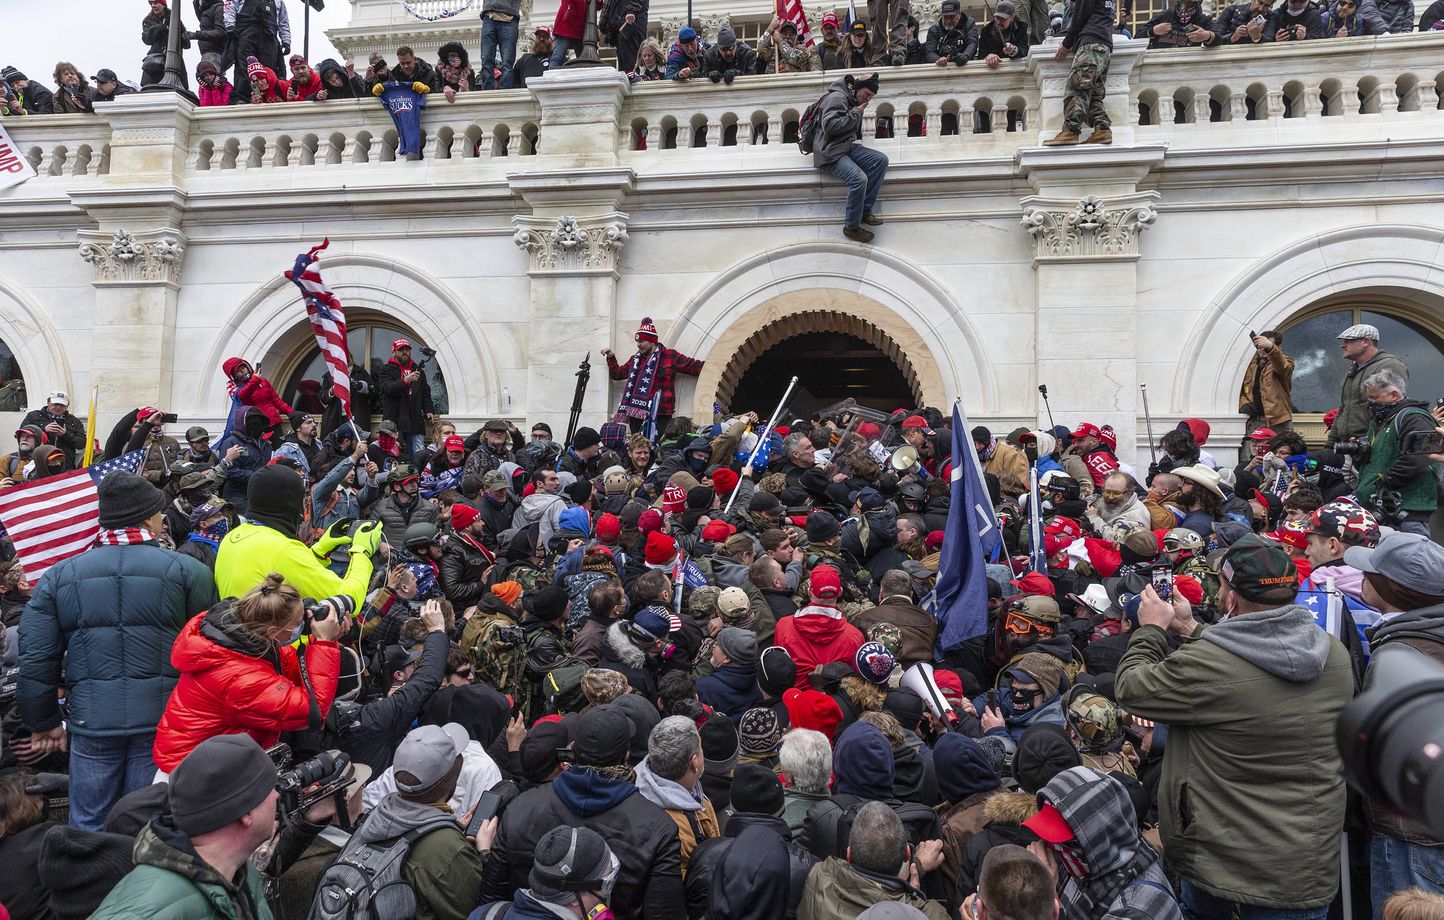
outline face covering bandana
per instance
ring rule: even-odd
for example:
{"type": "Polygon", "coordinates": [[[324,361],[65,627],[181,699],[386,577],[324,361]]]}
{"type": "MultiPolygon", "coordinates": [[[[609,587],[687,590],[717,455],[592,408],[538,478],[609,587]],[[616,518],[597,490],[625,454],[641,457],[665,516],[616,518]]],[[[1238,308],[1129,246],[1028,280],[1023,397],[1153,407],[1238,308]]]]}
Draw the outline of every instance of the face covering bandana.
{"type": "Polygon", "coordinates": [[[1373,417],[1381,420],[1389,414],[1396,406],[1392,403],[1384,403],[1369,401],[1366,404],[1368,410],[1373,417]]]}
{"type": "Polygon", "coordinates": [[[199,532],[205,537],[218,542],[226,536],[230,527],[230,521],[223,517],[208,528],[204,528],[199,532]]]}

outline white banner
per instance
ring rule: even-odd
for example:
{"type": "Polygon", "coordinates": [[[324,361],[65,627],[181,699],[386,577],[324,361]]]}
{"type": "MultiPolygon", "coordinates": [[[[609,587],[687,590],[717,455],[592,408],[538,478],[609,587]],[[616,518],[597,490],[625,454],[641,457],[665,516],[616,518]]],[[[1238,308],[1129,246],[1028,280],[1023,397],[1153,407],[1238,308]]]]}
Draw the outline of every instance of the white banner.
{"type": "Polygon", "coordinates": [[[36,172],[30,165],[27,159],[23,156],[6,131],[3,125],[0,125],[0,190],[19,184],[35,176],[36,172]]]}

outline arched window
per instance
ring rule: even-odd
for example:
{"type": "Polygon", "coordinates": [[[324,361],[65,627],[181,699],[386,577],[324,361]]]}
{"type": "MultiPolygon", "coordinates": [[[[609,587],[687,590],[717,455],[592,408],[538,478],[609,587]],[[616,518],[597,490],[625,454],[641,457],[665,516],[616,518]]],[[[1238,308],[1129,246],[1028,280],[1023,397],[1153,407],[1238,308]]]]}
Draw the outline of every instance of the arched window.
{"type": "Polygon", "coordinates": [[[1348,365],[1339,352],[1338,334],[1351,325],[1365,323],[1379,328],[1381,349],[1402,358],[1409,371],[1409,397],[1431,401],[1444,395],[1444,325],[1438,318],[1419,312],[1406,313],[1391,305],[1361,301],[1355,296],[1348,307],[1325,305],[1309,311],[1279,328],[1284,335],[1284,352],[1295,360],[1291,402],[1296,413],[1325,413],[1338,405],[1341,382],[1348,365]]]}
{"type": "Polygon", "coordinates": [[[29,407],[23,374],[18,361],[9,346],[0,339],[0,412],[25,412],[29,407]]]}
{"type": "MultiPolygon", "coordinates": [[[[392,354],[391,343],[398,338],[405,338],[413,344],[413,359],[426,375],[438,415],[449,412],[449,399],[444,378],[428,343],[392,318],[375,311],[354,309],[347,312],[348,328],[347,340],[352,364],[362,366],[371,376],[373,382],[392,354]]],[[[297,346],[297,337],[287,334],[264,361],[268,376],[270,366],[279,369],[271,380],[282,383],[281,396],[297,410],[320,414],[323,409],[321,402],[323,376],[328,372],[309,325],[303,322],[298,330],[304,345],[297,346]]],[[[353,391],[353,410],[358,417],[380,416],[381,408],[379,393],[373,392],[371,399],[365,400],[353,391]]]]}

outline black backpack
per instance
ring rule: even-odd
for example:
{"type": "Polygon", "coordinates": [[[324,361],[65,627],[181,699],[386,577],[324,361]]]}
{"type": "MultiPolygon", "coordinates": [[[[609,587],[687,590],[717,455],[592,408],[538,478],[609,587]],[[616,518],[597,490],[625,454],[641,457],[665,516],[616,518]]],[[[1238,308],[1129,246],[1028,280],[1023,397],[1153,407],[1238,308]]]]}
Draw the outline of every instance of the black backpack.
{"type": "Polygon", "coordinates": [[[396,837],[375,841],[362,841],[359,828],[334,860],[323,872],[307,920],[405,920],[416,917],[416,893],[402,875],[402,867],[417,839],[429,833],[447,827],[458,828],[455,816],[438,811],[436,816],[396,837]]]}
{"type": "MultiPolygon", "coordinates": [[[[860,809],[871,801],[851,794],[827,798],[815,803],[807,813],[804,833],[809,850],[820,859],[832,856],[845,859],[850,831],[860,809]]],[[[897,814],[907,833],[909,842],[914,849],[924,840],[940,838],[941,833],[938,815],[933,809],[917,803],[893,800],[884,802],[897,814]]]]}
{"type": "Polygon", "coordinates": [[[804,155],[811,155],[814,149],[813,138],[817,128],[817,119],[824,96],[810,104],[804,111],[798,123],[798,137],[797,141],[800,152],[804,155]]]}

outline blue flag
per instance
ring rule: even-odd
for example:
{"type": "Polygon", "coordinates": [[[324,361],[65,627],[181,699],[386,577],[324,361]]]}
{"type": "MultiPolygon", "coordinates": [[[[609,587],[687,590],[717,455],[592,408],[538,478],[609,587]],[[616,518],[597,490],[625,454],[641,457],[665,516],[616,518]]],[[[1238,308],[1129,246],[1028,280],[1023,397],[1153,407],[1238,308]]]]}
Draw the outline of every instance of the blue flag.
{"type": "Polygon", "coordinates": [[[389,111],[398,134],[397,156],[404,156],[411,153],[421,154],[422,137],[420,121],[421,111],[426,105],[426,96],[416,92],[409,84],[397,82],[386,82],[380,100],[382,105],[389,111]]]}
{"type": "Polygon", "coordinates": [[[936,615],[941,625],[937,648],[940,653],[955,649],[968,639],[987,632],[987,599],[986,562],[1001,550],[1002,538],[974,446],[971,442],[966,416],[959,403],[954,405],[952,425],[951,503],[941,551],[936,592],[936,615]]]}

